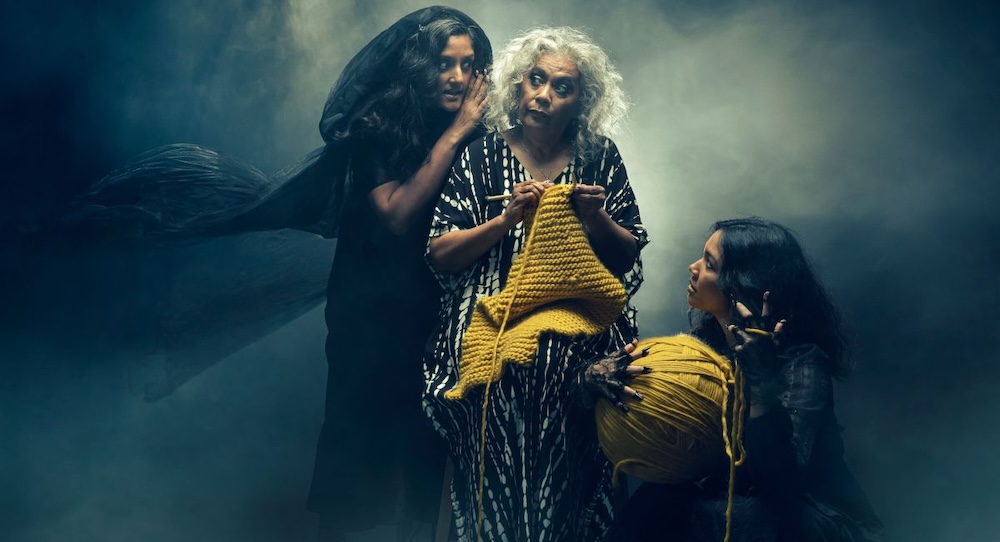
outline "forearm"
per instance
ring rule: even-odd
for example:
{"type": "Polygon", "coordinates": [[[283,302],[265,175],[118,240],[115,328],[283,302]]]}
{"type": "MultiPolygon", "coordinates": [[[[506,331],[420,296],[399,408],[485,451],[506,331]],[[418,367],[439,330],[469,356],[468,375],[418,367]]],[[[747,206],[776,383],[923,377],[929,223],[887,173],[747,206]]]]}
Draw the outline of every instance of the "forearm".
{"type": "Polygon", "coordinates": [[[372,202],[382,221],[396,234],[403,234],[413,226],[415,220],[428,203],[439,195],[441,187],[449,172],[452,163],[462,141],[460,135],[449,129],[437,141],[422,166],[409,178],[404,182],[392,182],[384,184],[372,191],[372,202]]]}
{"type": "Polygon", "coordinates": [[[584,223],[592,246],[597,256],[612,273],[621,274],[627,271],[633,266],[638,248],[634,236],[626,229],[616,223],[606,212],[602,210],[591,219],[584,223]]]}
{"type": "Polygon", "coordinates": [[[458,273],[467,268],[480,258],[490,249],[503,239],[512,226],[506,222],[504,215],[496,217],[481,225],[469,229],[452,231],[432,239],[429,244],[429,257],[430,263],[434,270],[443,273],[458,273]]]}

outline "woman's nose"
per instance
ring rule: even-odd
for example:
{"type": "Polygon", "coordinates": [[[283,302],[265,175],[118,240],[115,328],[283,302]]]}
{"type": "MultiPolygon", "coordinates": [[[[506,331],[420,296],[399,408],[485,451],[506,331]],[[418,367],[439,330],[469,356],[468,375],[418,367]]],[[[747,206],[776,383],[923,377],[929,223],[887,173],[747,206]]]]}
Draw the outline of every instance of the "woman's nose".
{"type": "Polygon", "coordinates": [[[696,265],[698,262],[697,260],[688,265],[688,269],[693,278],[696,274],[696,265]]]}
{"type": "Polygon", "coordinates": [[[550,105],[549,92],[549,85],[544,85],[538,89],[535,99],[540,105],[550,105]]]}

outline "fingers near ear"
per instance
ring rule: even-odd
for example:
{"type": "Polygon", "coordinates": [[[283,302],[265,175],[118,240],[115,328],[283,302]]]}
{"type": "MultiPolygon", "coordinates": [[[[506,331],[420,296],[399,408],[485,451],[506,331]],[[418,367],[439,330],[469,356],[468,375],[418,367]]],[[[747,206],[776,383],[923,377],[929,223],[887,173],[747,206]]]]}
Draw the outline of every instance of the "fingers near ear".
{"type": "Polygon", "coordinates": [[[741,339],[745,343],[751,340],[750,336],[747,332],[735,325],[731,324],[728,327],[729,331],[741,339]]]}
{"type": "Polygon", "coordinates": [[[735,303],[735,307],[740,315],[740,316],[744,318],[750,318],[753,314],[742,302],[736,301],[735,303]]]}
{"type": "Polygon", "coordinates": [[[779,321],[778,321],[773,330],[773,334],[776,335],[782,332],[787,322],[787,321],[783,319],[779,321]]]}

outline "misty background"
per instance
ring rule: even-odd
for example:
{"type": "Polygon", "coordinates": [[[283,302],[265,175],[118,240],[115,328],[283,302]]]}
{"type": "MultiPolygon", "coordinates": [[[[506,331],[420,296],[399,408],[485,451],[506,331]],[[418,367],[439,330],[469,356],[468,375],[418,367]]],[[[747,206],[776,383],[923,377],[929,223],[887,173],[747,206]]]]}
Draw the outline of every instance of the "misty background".
{"type": "MultiPolygon", "coordinates": [[[[7,65],[0,87],[3,116],[0,222],[0,539],[7,541],[310,541],[315,535],[316,517],[303,510],[322,413],[326,372],[322,304],[305,294],[326,280],[334,243],[286,232],[151,250],[52,239],[52,225],[87,186],[151,147],[174,142],[199,143],[273,173],[322,144],[316,126],[327,94],[344,64],[374,35],[424,2],[107,0],[100,5],[43,0],[0,7],[0,42],[7,65]],[[276,284],[291,274],[298,289],[277,317],[243,308],[242,301],[259,295],[243,285],[276,284]],[[237,322],[213,320],[208,310],[221,308],[244,316],[237,322]],[[177,374],[174,359],[196,360],[177,374]]],[[[633,105],[625,130],[617,136],[652,242],[643,252],[647,280],[636,299],[643,336],[686,330],[685,267],[698,256],[713,220],[755,214],[782,222],[796,230],[850,323],[858,371],[835,390],[850,464],[886,525],[890,540],[949,541],[999,539],[1000,469],[993,452],[1000,448],[997,337],[1000,321],[1000,289],[997,285],[1000,187],[1000,42],[998,8],[984,2],[605,1],[466,1],[457,6],[481,23],[497,49],[521,30],[541,24],[584,26],[620,69],[633,105]]],[[[372,532],[363,540],[383,540],[386,533],[372,532]]]]}

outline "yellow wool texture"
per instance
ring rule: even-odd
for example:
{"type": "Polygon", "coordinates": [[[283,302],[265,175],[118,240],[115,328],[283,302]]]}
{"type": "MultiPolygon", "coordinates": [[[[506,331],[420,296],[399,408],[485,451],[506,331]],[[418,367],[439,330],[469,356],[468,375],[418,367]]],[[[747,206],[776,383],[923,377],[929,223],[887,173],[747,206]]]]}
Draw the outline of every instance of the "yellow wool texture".
{"type": "Polygon", "coordinates": [[[595,409],[599,438],[603,451],[618,471],[624,472],[646,482],[673,484],[698,480],[725,463],[727,455],[733,455],[725,431],[727,425],[727,406],[735,381],[730,362],[694,337],[683,335],[642,340],[638,349],[650,348],[649,353],[636,363],[652,368],[652,373],[640,375],[629,381],[629,385],[644,396],[643,401],[630,402],[630,412],[624,413],[606,401],[599,401],[595,409]]]}
{"type": "Polygon", "coordinates": [[[606,330],[620,315],[625,305],[626,295],[621,281],[607,270],[593,251],[583,227],[571,206],[572,185],[556,185],[546,189],[535,212],[524,219],[529,235],[521,253],[513,262],[506,286],[500,294],[477,300],[472,319],[463,339],[458,383],[444,395],[450,399],[462,399],[472,387],[498,381],[506,364],[530,365],[534,359],[540,334],[551,333],[573,337],[593,336],[606,330]]]}

